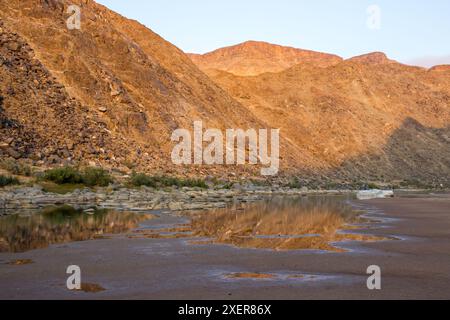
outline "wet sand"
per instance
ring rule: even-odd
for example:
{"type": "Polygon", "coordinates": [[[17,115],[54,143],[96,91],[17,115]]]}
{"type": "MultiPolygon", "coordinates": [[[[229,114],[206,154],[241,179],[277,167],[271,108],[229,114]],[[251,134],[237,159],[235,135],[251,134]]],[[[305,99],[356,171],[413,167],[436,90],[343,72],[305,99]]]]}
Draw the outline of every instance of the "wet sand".
{"type": "MultiPolygon", "coordinates": [[[[114,236],[108,239],[63,244],[18,254],[0,253],[0,299],[7,299],[450,299],[450,198],[439,198],[402,198],[362,201],[354,201],[355,206],[368,210],[369,216],[381,220],[364,231],[355,232],[387,237],[400,237],[402,241],[362,242],[351,242],[344,245],[348,252],[297,251],[282,251],[246,249],[223,245],[192,245],[185,239],[131,239],[125,236],[114,236]],[[106,290],[98,292],[68,291],[65,286],[67,276],[65,272],[68,265],[79,265],[82,270],[82,282],[100,286],[106,290]],[[382,271],[382,291],[369,291],[366,286],[366,268],[371,265],[379,265],[382,271]],[[230,274],[260,274],[269,276],[257,277],[230,277],[230,274]],[[20,259],[33,262],[25,264],[9,264],[20,259]]],[[[149,220],[152,225],[180,222],[172,217],[149,220]]]]}

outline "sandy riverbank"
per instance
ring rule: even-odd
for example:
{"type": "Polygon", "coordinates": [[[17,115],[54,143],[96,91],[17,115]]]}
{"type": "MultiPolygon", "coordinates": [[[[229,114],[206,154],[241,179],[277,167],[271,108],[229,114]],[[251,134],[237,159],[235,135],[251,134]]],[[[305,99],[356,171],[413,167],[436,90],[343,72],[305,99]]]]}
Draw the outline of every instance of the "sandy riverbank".
{"type": "MultiPolygon", "coordinates": [[[[111,298],[170,299],[387,299],[411,299],[450,299],[450,197],[420,198],[414,197],[353,202],[357,207],[367,209],[371,217],[380,219],[380,223],[374,224],[367,230],[361,232],[383,236],[397,236],[404,240],[367,243],[349,243],[344,246],[352,251],[343,253],[330,253],[306,251],[280,251],[245,249],[221,245],[189,245],[184,239],[131,239],[121,236],[108,239],[65,244],[19,254],[0,253],[0,299],[107,299],[111,298]],[[100,285],[107,290],[95,293],[70,292],[65,287],[67,265],[76,264],[82,268],[83,281],[100,285]],[[366,287],[366,268],[375,264],[382,268],[382,291],[369,291],[366,287]],[[228,276],[234,273],[267,274],[272,276],[253,279],[228,276]],[[16,259],[31,259],[34,263],[22,265],[10,265],[6,263],[16,259]]],[[[169,225],[183,218],[169,216],[151,220],[152,224],[169,225]]]]}

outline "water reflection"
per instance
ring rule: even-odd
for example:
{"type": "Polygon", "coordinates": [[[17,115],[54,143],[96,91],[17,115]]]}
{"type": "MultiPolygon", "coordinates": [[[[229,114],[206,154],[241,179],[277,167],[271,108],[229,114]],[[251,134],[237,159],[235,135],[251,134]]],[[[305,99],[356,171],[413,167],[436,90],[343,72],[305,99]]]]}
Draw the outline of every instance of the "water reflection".
{"type": "Polygon", "coordinates": [[[301,236],[319,234],[331,234],[336,232],[344,223],[357,218],[351,207],[346,204],[343,198],[319,197],[276,197],[269,200],[242,208],[233,208],[229,210],[217,210],[202,214],[193,214],[192,226],[198,236],[215,236],[220,241],[225,241],[234,237],[244,237],[251,236],[263,238],[272,236],[285,237],[301,236]]]}
{"type": "Polygon", "coordinates": [[[52,244],[89,240],[100,238],[106,234],[117,234],[126,232],[137,227],[139,223],[148,219],[152,216],[132,213],[117,212],[101,210],[92,212],[88,214],[74,209],[70,207],[59,207],[57,208],[49,208],[44,210],[38,214],[29,215],[25,216],[21,215],[13,215],[0,218],[0,252],[22,252],[35,249],[44,248],[52,244]]]}
{"type": "MultiPolygon", "coordinates": [[[[346,202],[344,198],[334,197],[277,197],[263,203],[251,205],[241,210],[235,211],[231,210],[218,210],[205,215],[199,214],[192,217],[192,228],[195,236],[212,238],[212,243],[230,244],[238,247],[283,250],[316,249],[334,251],[343,251],[332,245],[333,242],[356,238],[352,235],[342,235],[338,232],[348,224],[359,221],[359,217],[346,202]]],[[[361,240],[369,239],[360,236],[361,240]]]]}
{"type": "Polygon", "coordinates": [[[332,243],[348,240],[369,241],[384,240],[373,236],[349,234],[342,234],[340,230],[353,228],[347,224],[361,222],[359,215],[347,204],[344,197],[275,197],[262,202],[242,206],[238,205],[232,208],[220,209],[204,212],[193,212],[188,215],[191,220],[189,224],[180,225],[176,228],[154,230],[143,230],[138,237],[155,238],[195,238],[189,242],[195,244],[229,244],[237,247],[261,249],[288,250],[313,249],[333,251],[345,251],[332,243]]]}

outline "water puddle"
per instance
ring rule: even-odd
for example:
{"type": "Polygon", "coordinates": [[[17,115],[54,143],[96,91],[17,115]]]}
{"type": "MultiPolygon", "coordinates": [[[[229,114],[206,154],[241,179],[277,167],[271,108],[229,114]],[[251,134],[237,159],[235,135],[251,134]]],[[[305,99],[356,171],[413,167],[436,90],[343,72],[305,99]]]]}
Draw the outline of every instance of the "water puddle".
{"type": "Polygon", "coordinates": [[[0,218],[0,252],[22,252],[30,250],[44,248],[50,245],[84,240],[105,239],[114,234],[125,234],[128,239],[184,239],[189,245],[211,245],[218,244],[250,249],[289,250],[315,250],[337,252],[347,251],[338,244],[349,241],[380,241],[389,239],[366,234],[358,234],[358,230],[370,227],[370,220],[363,216],[364,212],[353,208],[346,197],[317,196],[313,197],[286,197],[280,196],[270,198],[256,203],[238,204],[228,208],[205,211],[191,211],[178,216],[165,213],[158,216],[150,214],[108,211],[104,210],[84,212],[66,206],[49,208],[35,214],[27,215],[13,215],[0,218]]]}
{"type": "Polygon", "coordinates": [[[157,229],[143,229],[129,237],[138,238],[165,239],[190,239],[189,243],[195,245],[222,244],[251,249],[293,250],[316,250],[342,252],[347,250],[335,245],[340,242],[353,241],[380,241],[389,239],[370,235],[356,233],[355,230],[360,229],[359,225],[371,223],[368,219],[361,217],[362,211],[353,210],[344,197],[275,197],[260,202],[223,209],[218,209],[205,212],[193,212],[185,214],[190,218],[190,223],[175,225],[171,228],[157,229]],[[351,230],[351,232],[345,232],[341,230],[351,230]]]}
{"type": "Polygon", "coordinates": [[[333,275],[325,275],[301,273],[285,273],[281,272],[271,273],[265,273],[243,272],[237,272],[233,273],[224,273],[220,275],[220,279],[227,281],[287,281],[291,283],[293,281],[306,282],[319,281],[330,280],[337,277],[333,275]]]}
{"type": "Polygon", "coordinates": [[[98,239],[107,239],[107,235],[124,233],[138,227],[141,222],[151,219],[153,216],[149,214],[142,214],[118,212],[106,211],[102,210],[91,212],[87,212],[79,211],[67,206],[55,207],[45,209],[38,213],[27,215],[11,215],[0,218],[0,252],[12,252],[17,253],[37,249],[45,248],[52,244],[56,244],[98,239]]]}

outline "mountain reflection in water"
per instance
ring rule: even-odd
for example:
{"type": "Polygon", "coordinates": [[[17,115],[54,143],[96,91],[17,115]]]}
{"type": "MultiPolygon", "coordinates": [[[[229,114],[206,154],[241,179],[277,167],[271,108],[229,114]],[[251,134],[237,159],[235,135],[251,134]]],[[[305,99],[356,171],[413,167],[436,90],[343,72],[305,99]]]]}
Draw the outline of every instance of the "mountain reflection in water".
{"type": "Polygon", "coordinates": [[[347,224],[361,221],[357,213],[347,204],[344,197],[274,197],[265,201],[247,205],[238,205],[232,208],[220,209],[201,212],[192,212],[188,214],[191,222],[174,228],[155,230],[142,230],[137,237],[154,238],[182,238],[189,239],[191,244],[197,245],[216,244],[227,244],[243,248],[283,250],[297,250],[308,249],[334,251],[346,251],[333,245],[333,243],[347,240],[366,241],[376,241],[385,239],[369,235],[345,234],[339,232],[344,229],[353,229],[347,224]]]}
{"type": "Polygon", "coordinates": [[[329,243],[340,240],[337,232],[347,224],[358,220],[356,213],[345,202],[345,198],[329,197],[278,197],[266,202],[250,206],[241,211],[228,212],[219,210],[206,215],[193,216],[192,227],[196,236],[213,238],[215,243],[231,244],[239,247],[282,250],[303,249],[314,249],[339,251],[329,243]]]}
{"type": "Polygon", "coordinates": [[[57,207],[46,209],[39,213],[25,216],[21,215],[13,215],[0,218],[0,252],[22,252],[30,250],[44,248],[52,244],[65,243],[76,241],[81,241],[101,238],[105,234],[117,234],[126,232],[137,227],[140,222],[150,219],[151,215],[140,214],[99,210],[88,214],[74,209],[70,207],[57,207]]]}

